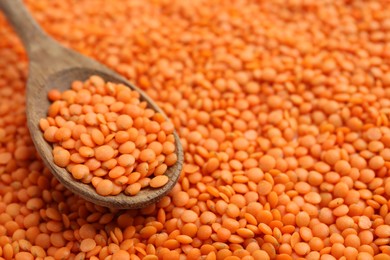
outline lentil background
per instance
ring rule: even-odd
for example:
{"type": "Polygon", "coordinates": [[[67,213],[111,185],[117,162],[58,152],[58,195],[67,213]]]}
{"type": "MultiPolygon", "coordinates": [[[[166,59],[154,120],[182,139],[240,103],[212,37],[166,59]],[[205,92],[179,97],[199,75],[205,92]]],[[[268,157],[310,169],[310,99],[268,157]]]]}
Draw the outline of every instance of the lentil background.
{"type": "Polygon", "coordinates": [[[390,7],[388,1],[308,1],[192,0],[109,1],[95,0],[64,1],[30,0],[25,3],[46,31],[64,44],[111,67],[145,90],[169,115],[180,135],[185,151],[185,166],[179,182],[171,194],[156,204],[140,210],[117,211],[95,206],[73,195],[57,182],[43,165],[35,151],[26,126],[24,90],[27,72],[27,58],[20,43],[1,15],[0,25],[0,259],[167,259],[329,259],[390,259],[390,131],[389,127],[390,97],[390,7]]]}

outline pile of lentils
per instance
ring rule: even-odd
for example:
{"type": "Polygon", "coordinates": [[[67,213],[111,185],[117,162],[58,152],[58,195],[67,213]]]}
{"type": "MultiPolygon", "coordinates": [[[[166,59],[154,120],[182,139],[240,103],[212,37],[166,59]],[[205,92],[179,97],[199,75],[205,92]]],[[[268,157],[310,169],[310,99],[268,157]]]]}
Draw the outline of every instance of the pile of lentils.
{"type": "Polygon", "coordinates": [[[101,207],[85,201],[64,188],[52,175],[37,154],[27,128],[25,112],[25,88],[28,68],[25,50],[4,17],[0,17],[0,260],[60,259],[149,260],[192,260],[342,259],[381,260],[390,259],[390,9],[387,0],[214,0],[125,0],[121,1],[83,0],[74,1],[26,0],[25,4],[45,31],[63,44],[107,65],[144,90],[167,114],[179,135],[184,149],[185,163],[179,181],[170,194],[151,206],[137,210],[117,210],[101,207]]]}

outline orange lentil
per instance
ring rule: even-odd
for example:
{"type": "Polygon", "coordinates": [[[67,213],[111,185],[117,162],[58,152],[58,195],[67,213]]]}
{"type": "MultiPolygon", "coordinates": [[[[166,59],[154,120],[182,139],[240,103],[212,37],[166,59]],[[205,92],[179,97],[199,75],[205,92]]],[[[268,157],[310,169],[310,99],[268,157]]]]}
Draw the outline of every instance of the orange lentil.
{"type": "Polygon", "coordinates": [[[321,201],[321,197],[318,193],[314,192],[310,192],[304,195],[304,199],[308,202],[312,204],[319,204],[321,201]]]}
{"type": "Polygon", "coordinates": [[[49,142],[55,142],[56,140],[55,135],[58,130],[58,127],[54,126],[49,126],[44,132],[44,136],[45,140],[47,140],[49,142]]]}
{"type": "Polygon", "coordinates": [[[372,157],[369,161],[369,167],[374,170],[376,170],[382,167],[385,163],[384,159],[380,156],[376,156],[372,157]]]}
{"type": "Polygon", "coordinates": [[[151,179],[150,183],[148,184],[153,188],[158,188],[164,186],[169,180],[169,178],[165,175],[159,175],[151,179]]]}
{"type": "Polygon", "coordinates": [[[97,160],[102,161],[106,161],[112,158],[113,158],[114,154],[115,153],[113,148],[111,146],[107,145],[102,145],[104,146],[100,146],[95,149],[95,156],[97,160]]]}
{"type": "Polygon", "coordinates": [[[306,193],[310,192],[310,187],[311,189],[310,185],[304,182],[298,182],[295,186],[296,191],[297,191],[302,194],[308,194],[306,193]]]}
{"type": "Polygon", "coordinates": [[[376,235],[380,238],[389,238],[390,236],[390,225],[380,225],[375,228],[375,235],[376,235]]]}
{"type": "Polygon", "coordinates": [[[136,182],[137,183],[133,183],[127,186],[127,189],[126,187],[125,192],[133,196],[135,195],[141,190],[142,186],[140,183],[136,182]]]}
{"type": "Polygon", "coordinates": [[[109,180],[101,180],[96,186],[96,192],[100,195],[105,196],[111,194],[113,192],[114,186],[113,182],[109,180]]]}
{"type": "Polygon", "coordinates": [[[197,220],[198,216],[199,215],[195,212],[191,210],[186,210],[182,213],[181,218],[184,222],[195,222],[197,220]]]}
{"type": "Polygon", "coordinates": [[[66,259],[70,256],[70,252],[69,248],[65,247],[63,247],[59,248],[59,249],[55,251],[54,258],[57,259],[66,259]]]}
{"type": "Polygon", "coordinates": [[[259,195],[264,195],[262,196],[269,194],[271,192],[272,188],[272,184],[267,181],[260,181],[257,187],[257,188],[259,195]]]}
{"type": "Polygon", "coordinates": [[[145,149],[141,151],[140,156],[139,158],[143,161],[147,161],[148,162],[154,161],[156,157],[156,154],[154,150],[150,149],[145,149]]]}
{"type": "Polygon", "coordinates": [[[366,252],[361,252],[357,255],[357,259],[360,260],[366,259],[369,260],[374,259],[372,255],[366,252]]]}
{"type": "Polygon", "coordinates": [[[308,226],[310,222],[310,216],[305,212],[299,212],[296,217],[296,223],[298,227],[308,226]]]}
{"type": "Polygon", "coordinates": [[[324,238],[328,236],[329,234],[329,227],[326,225],[322,223],[318,223],[312,227],[313,235],[320,238],[324,238]]]}
{"type": "Polygon", "coordinates": [[[56,164],[61,167],[66,167],[70,162],[70,154],[68,150],[63,149],[59,149],[55,151],[53,151],[53,159],[55,163],[56,164]]]}
{"type": "Polygon", "coordinates": [[[264,171],[268,171],[274,168],[276,164],[276,162],[274,158],[272,156],[268,155],[264,155],[260,160],[259,162],[260,168],[264,171]]]}
{"type": "Polygon", "coordinates": [[[96,243],[95,240],[91,239],[92,238],[88,238],[81,241],[80,246],[80,250],[83,252],[88,252],[95,248],[96,247],[96,243]]]}
{"type": "Polygon", "coordinates": [[[102,132],[98,129],[95,128],[91,130],[91,137],[95,144],[96,143],[98,145],[103,145],[104,143],[104,136],[102,132]]]}
{"type": "Polygon", "coordinates": [[[202,239],[200,240],[205,240],[209,238],[211,236],[212,232],[212,228],[210,226],[206,225],[201,225],[198,230],[197,234],[197,238],[202,239]]]}
{"type": "Polygon", "coordinates": [[[296,243],[294,247],[294,251],[299,255],[305,255],[309,253],[310,252],[310,248],[308,244],[307,243],[299,242],[300,243],[296,243]]]}
{"type": "Polygon", "coordinates": [[[71,170],[72,176],[76,179],[82,179],[89,174],[90,171],[88,167],[84,165],[80,164],[77,164],[73,166],[71,170]]]}
{"type": "Polygon", "coordinates": [[[371,227],[372,223],[370,219],[366,216],[361,216],[359,219],[359,220],[358,224],[361,229],[369,229],[371,227]]]}

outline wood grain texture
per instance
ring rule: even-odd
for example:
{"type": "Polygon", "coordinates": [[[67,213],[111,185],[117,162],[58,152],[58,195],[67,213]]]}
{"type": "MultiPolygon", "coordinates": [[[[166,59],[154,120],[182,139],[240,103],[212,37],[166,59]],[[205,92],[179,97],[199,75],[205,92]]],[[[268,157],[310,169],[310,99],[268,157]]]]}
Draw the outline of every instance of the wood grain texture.
{"type": "Polygon", "coordinates": [[[166,174],[169,178],[169,182],[164,186],[158,189],[144,188],[135,196],[128,196],[122,193],[116,196],[99,196],[92,186],[75,180],[67,170],[54,164],[51,145],[44,140],[43,135],[39,127],[39,120],[46,117],[50,103],[46,96],[49,90],[55,88],[61,91],[69,89],[73,81],[78,80],[85,81],[92,75],[99,75],[106,81],[125,84],[130,88],[140,93],[141,99],[147,102],[148,107],[164,115],[168,121],[168,118],[158,105],[141,90],[129,82],[123,77],[101,64],[76,52],[61,46],[42,31],[32,18],[20,0],[0,0],[0,7],[20,37],[27,50],[29,58],[29,74],[27,84],[27,94],[26,110],[28,127],[35,146],[45,164],[56,178],[68,189],[89,201],[102,206],[121,209],[140,208],[152,204],[168,194],[178,180],[183,164],[183,149],[176,131],[174,132],[177,160],[176,164],[168,168],[166,174]]]}

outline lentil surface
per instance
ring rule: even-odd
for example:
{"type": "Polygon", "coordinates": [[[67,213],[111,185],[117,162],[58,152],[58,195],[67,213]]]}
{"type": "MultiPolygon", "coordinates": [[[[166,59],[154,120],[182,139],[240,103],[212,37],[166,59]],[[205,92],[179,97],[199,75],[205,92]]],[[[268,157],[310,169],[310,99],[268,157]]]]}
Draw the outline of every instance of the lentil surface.
{"type": "MultiPolygon", "coordinates": [[[[117,1],[87,0],[71,1],[27,0],[26,4],[46,31],[64,44],[106,64],[145,90],[170,117],[181,138],[185,152],[185,163],[179,182],[170,194],[154,205],[138,210],[113,210],[96,206],[81,199],[64,189],[43,165],[35,151],[26,126],[24,89],[27,71],[26,55],[19,41],[1,15],[0,22],[0,259],[249,259],[389,259],[390,251],[390,131],[389,127],[390,91],[390,10],[387,1],[324,1],[306,0],[283,1],[183,0],[117,1]]],[[[104,144],[104,137],[95,132],[88,138],[81,127],[74,133],[86,143],[104,144]]],[[[67,147],[73,147],[67,130],[56,136],[53,127],[44,137],[54,140],[60,136],[67,147]]],[[[128,191],[133,193],[150,183],[151,179],[145,178],[128,191]]],[[[154,149],[169,152],[172,147],[155,145],[154,149]]],[[[62,163],[69,155],[61,151],[58,160],[62,163]]],[[[90,149],[83,149],[84,156],[90,154],[90,149]]],[[[96,167],[96,161],[91,161],[88,167],[96,167]]],[[[126,120],[122,120],[119,127],[126,127],[126,120]]],[[[107,158],[112,155],[103,153],[98,155],[107,158]]],[[[127,157],[117,163],[125,164],[127,157]]]]}

